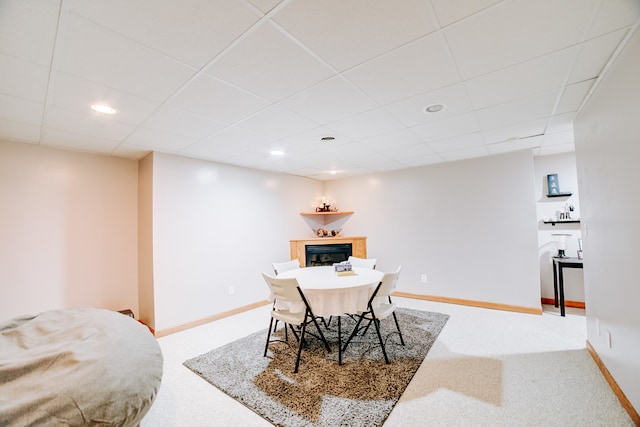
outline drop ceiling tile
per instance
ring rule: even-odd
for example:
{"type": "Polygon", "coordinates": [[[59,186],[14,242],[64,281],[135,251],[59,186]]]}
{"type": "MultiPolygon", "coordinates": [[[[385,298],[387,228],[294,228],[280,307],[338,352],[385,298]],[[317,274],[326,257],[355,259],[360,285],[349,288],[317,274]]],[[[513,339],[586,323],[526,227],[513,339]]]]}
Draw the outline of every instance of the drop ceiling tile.
{"type": "Polygon", "coordinates": [[[187,136],[193,138],[200,139],[219,131],[228,126],[221,122],[201,116],[182,110],[163,105],[150,115],[143,125],[144,128],[159,131],[170,132],[187,136]]]}
{"type": "Polygon", "coordinates": [[[206,75],[201,75],[192,81],[166,103],[168,105],[225,123],[231,124],[268,106],[268,102],[253,95],[206,75]]]}
{"type": "Polygon", "coordinates": [[[527,122],[519,123],[515,125],[504,127],[496,128],[489,130],[482,131],[483,138],[486,145],[509,141],[513,142],[514,140],[544,134],[548,122],[547,118],[527,122]]]}
{"type": "Polygon", "coordinates": [[[49,75],[49,71],[47,67],[21,59],[3,54],[0,54],[0,70],[2,70],[2,77],[0,80],[0,93],[42,103],[45,101],[46,94],[49,75]]]}
{"type": "Polygon", "coordinates": [[[401,129],[399,130],[367,138],[361,140],[362,145],[369,150],[378,151],[385,151],[391,149],[402,147],[417,145],[423,142],[414,133],[407,129],[401,129]]]}
{"type": "Polygon", "coordinates": [[[581,105],[589,91],[595,82],[595,78],[566,87],[559,104],[556,110],[556,114],[562,114],[570,112],[576,112],[581,105]]]}
{"type": "Polygon", "coordinates": [[[0,52],[4,53],[42,65],[48,66],[51,62],[54,43],[56,36],[56,28],[58,21],[59,6],[53,3],[40,0],[1,0],[0,5],[0,52]]]}
{"type": "Polygon", "coordinates": [[[483,139],[480,132],[476,132],[468,134],[445,139],[428,143],[429,146],[436,152],[442,154],[451,151],[456,151],[472,147],[483,146],[483,139]]]}
{"type": "Polygon", "coordinates": [[[140,0],[136,1],[124,0],[96,1],[72,0],[70,8],[73,12],[155,50],[177,59],[198,69],[206,64],[258,20],[260,16],[242,2],[228,1],[193,0],[174,1],[140,0]]]}
{"type": "Polygon", "coordinates": [[[464,80],[478,76],[565,48],[581,42],[586,32],[590,20],[600,2],[599,0],[567,0],[559,2],[555,0],[541,0],[533,2],[528,0],[515,0],[501,3],[444,29],[445,36],[461,75],[464,80]]]}
{"type": "Polygon", "coordinates": [[[364,142],[351,142],[339,146],[335,146],[322,151],[323,155],[336,160],[339,159],[343,159],[348,161],[353,164],[364,166],[368,166],[376,164],[385,163],[390,161],[389,157],[381,153],[377,150],[374,150],[364,142]]]}
{"type": "Polygon", "coordinates": [[[82,135],[61,131],[51,129],[47,129],[44,133],[42,143],[43,145],[79,151],[96,153],[109,154],[118,146],[119,142],[100,138],[82,135]]]}
{"type": "Polygon", "coordinates": [[[492,5],[500,2],[500,0],[458,0],[454,1],[448,0],[431,0],[431,2],[437,15],[439,23],[443,27],[460,20],[468,16],[476,13],[492,5]]]}
{"type": "Polygon", "coordinates": [[[534,150],[534,155],[540,156],[544,156],[549,155],[558,154],[575,151],[575,145],[572,143],[565,144],[547,146],[543,146],[538,148],[534,150]]]}
{"type": "Polygon", "coordinates": [[[142,128],[138,128],[126,139],[126,143],[142,147],[147,147],[155,151],[168,152],[178,152],[195,143],[197,139],[186,137],[186,136],[142,128]]]}
{"type": "Polygon", "coordinates": [[[310,153],[314,153],[322,150],[327,147],[340,145],[352,142],[351,138],[341,134],[332,129],[321,126],[305,132],[280,140],[276,144],[282,147],[286,152],[291,154],[310,153]],[[321,141],[324,136],[330,136],[336,138],[331,141],[321,141]]]}
{"type": "Polygon", "coordinates": [[[247,0],[265,14],[272,10],[274,8],[281,3],[282,3],[282,0],[247,0]]]}
{"type": "Polygon", "coordinates": [[[468,113],[421,125],[412,128],[411,130],[424,142],[433,141],[471,133],[479,131],[479,126],[474,112],[468,113]]]}
{"type": "Polygon", "coordinates": [[[404,124],[409,127],[429,122],[441,120],[445,118],[468,112],[472,110],[472,105],[463,84],[454,84],[454,85],[415,96],[386,106],[385,109],[390,112],[404,124]],[[434,104],[441,104],[445,105],[445,109],[436,113],[429,113],[425,112],[425,108],[434,104]]]}
{"type": "Polygon", "coordinates": [[[9,141],[14,141],[34,143],[38,143],[40,138],[40,126],[31,125],[4,120],[0,120],[0,140],[9,141]]]}
{"type": "Polygon", "coordinates": [[[112,155],[127,158],[134,159],[138,160],[143,158],[153,151],[146,147],[141,147],[130,144],[123,143],[119,145],[112,151],[112,155]]]}
{"type": "Polygon", "coordinates": [[[320,124],[325,124],[345,118],[377,107],[377,104],[359,90],[351,83],[341,76],[336,76],[298,93],[283,101],[281,105],[320,124]]]}
{"type": "Polygon", "coordinates": [[[342,71],[375,57],[432,32],[437,29],[434,18],[431,14],[427,2],[420,0],[406,0],[389,2],[381,1],[373,2],[365,0],[348,1],[334,0],[315,1],[311,0],[300,0],[291,3],[276,15],[274,20],[290,33],[338,70],[342,71]]]}
{"type": "Polygon", "coordinates": [[[507,103],[482,109],[476,111],[477,118],[481,129],[486,130],[534,120],[551,116],[558,96],[560,92],[558,89],[507,103]]]}
{"type": "Polygon", "coordinates": [[[458,74],[447,50],[446,44],[440,33],[436,33],[419,39],[384,55],[373,59],[344,73],[345,76],[381,105],[387,104],[447,86],[459,82],[458,74]]]}
{"type": "Polygon", "coordinates": [[[373,136],[398,130],[404,127],[397,119],[383,109],[380,108],[368,111],[349,118],[330,123],[328,127],[355,140],[369,138],[373,136]]]}
{"type": "Polygon", "coordinates": [[[574,144],[574,134],[572,129],[566,131],[554,133],[546,134],[544,137],[543,144],[541,145],[545,146],[564,144],[574,144]]]}
{"type": "Polygon", "coordinates": [[[588,38],[590,38],[604,34],[623,27],[630,26],[640,17],[640,3],[636,0],[608,0],[603,1],[597,16],[589,31],[588,38]]]}
{"type": "Polygon", "coordinates": [[[533,149],[541,147],[543,136],[534,136],[536,137],[515,140],[511,141],[500,142],[495,144],[487,144],[486,147],[490,155],[499,154],[516,151],[527,149],[533,149]]]}
{"type": "Polygon", "coordinates": [[[89,110],[82,114],[50,106],[46,111],[46,117],[45,124],[46,128],[69,133],[116,141],[123,141],[130,133],[134,131],[135,127],[130,125],[118,122],[115,116],[105,115],[89,110]]]}
{"type": "Polygon", "coordinates": [[[278,101],[330,77],[335,73],[313,55],[270,24],[265,24],[254,31],[218,60],[207,68],[207,73],[266,99],[273,101],[278,101]]]}
{"type": "Polygon", "coordinates": [[[396,148],[389,150],[384,151],[383,154],[392,159],[398,161],[403,162],[408,159],[421,157],[430,156],[437,154],[429,145],[424,143],[414,145],[396,148]]]}
{"type": "Polygon", "coordinates": [[[573,130],[573,120],[575,119],[577,112],[572,112],[558,115],[554,115],[549,121],[547,128],[546,133],[552,133],[561,132],[569,130],[573,130]]]}
{"type": "Polygon", "coordinates": [[[599,76],[607,62],[609,61],[613,52],[621,41],[628,30],[624,29],[590,40],[586,41],[581,47],[580,53],[574,65],[570,76],[568,80],[569,83],[574,83],[590,79],[599,76]]]}
{"type": "Polygon", "coordinates": [[[560,88],[572,66],[577,54],[577,48],[573,47],[549,54],[545,56],[475,78],[468,80],[464,84],[468,91],[471,101],[476,108],[482,108],[503,103],[550,90],[560,88]]]}
{"type": "Polygon", "coordinates": [[[479,146],[477,147],[472,147],[460,150],[441,153],[441,157],[446,161],[453,161],[464,160],[472,158],[484,157],[488,155],[487,149],[483,146],[479,146]]]}
{"type": "Polygon", "coordinates": [[[249,150],[268,144],[269,141],[254,133],[234,127],[229,127],[215,134],[195,143],[182,151],[188,155],[202,156],[204,158],[215,160],[222,160],[249,150]]]}
{"type": "Polygon", "coordinates": [[[71,13],[66,21],[67,25],[65,37],[60,49],[58,66],[60,70],[115,89],[152,100],[162,101],[172,94],[192,76],[196,70],[127,38],[99,26],[71,13]]]}
{"type": "Polygon", "coordinates": [[[44,104],[40,102],[36,102],[10,96],[0,94],[0,119],[26,124],[35,125],[39,126],[41,124],[42,116],[44,108],[44,104]]]}
{"type": "Polygon", "coordinates": [[[432,155],[421,156],[403,159],[402,163],[411,167],[416,167],[430,165],[444,162],[443,157],[438,154],[430,154],[432,155]]]}
{"type": "Polygon", "coordinates": [[[114,118],[116,122],[138,125],[144,121],[160,104],[156,102],[118,90],[65,73],[59,72],[54,75],[53,90],[50,102],[53,106],[83,114],[91,111],[90,106],[97,103],[109,105],[119,111],[114,118]]]}
{"type": "Polygon", "coordinates": [[[280,139],[316,128],[318,124],[288,110],[278,106],[274,106],[263,110],[244,120],[236,124],[237,127],[251,131],[264,136],[271,140],[280,139]]]}

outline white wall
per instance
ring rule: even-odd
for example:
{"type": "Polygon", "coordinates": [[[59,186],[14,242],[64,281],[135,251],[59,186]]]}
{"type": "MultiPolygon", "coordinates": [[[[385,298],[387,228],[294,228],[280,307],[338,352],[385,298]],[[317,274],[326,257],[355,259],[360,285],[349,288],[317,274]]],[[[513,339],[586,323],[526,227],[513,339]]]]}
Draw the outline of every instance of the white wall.
{"type": "Polygon", "coordinates": [[[321,195],[322,182],[286,175],[270,173],[159,153],[153,153],[153,279],[156,329],[161,330],[181,325],[265,299],[269,294],[260,272],[272,272],[271,263],[290,259],[289,239],[313,235],[299,212],[308,210],[309,201],[321,195]],[[234,287],[234,295],[227,294],[230,286],[234,287]]]}
{"type": "MultiPolygon", "coordinates": [[[[581,236],[580,225],[576,223],[551,225],[543,222],[545,218],[556,218],[556,211],[563,211],[565,204],[573,205],[575,210],[571,214],[572,218],[580,219],[580,203],[578,187],[575,153],[574,152],[536,157],[534,158],[535,176],[535,189],[537,205],[539,258],[540,262],[540,281],[542,298],[554,299],[553,282],[553,273],[551,257],[557,253],[557,241],[553,234],[567,234],[571,236],[566,238],[566,247],[565,252],[567,256],[576,257],[581,236]],[[572,196],[547,198],[547,174],[557,174],[561,192],[573,192],[572,196]]],[[[579,269],[563,269],[563,274],[565,286],[565,301],[584,302],[584,294],[583,271],[579,269]]]]}
{"type": "Polygon", "coordinates": [[[326,182],[324,192],[345,210],[354,210],[356,214],[343,226],[343,235],[368,235],[368,257],[378,258],[378,269],[390,271],[403,264],[398,290],[406,292],[540,309],[540,292],[533,159],[530,150],[515,153],[326,182]],[[419,277],[427,273],[428,284],[422,284],[419,277]]]}
{"type": "Polygon", "coordinates": [[[137,162],[119,158],[69,152],[33,145],[5,142],[0,142],[0,320],[26,314],[35,314],[50,309],[79,306],[92,306],[117,310],[129,308],[136,311],[138,307],[137,278],[137,162]]]}
{"type": "Polygon", "coordinates": [[[640,170],[638,163],[640,156],[640,86],[637,79],[640,74],[640,34],[637,30],[609,70],[588,103],[574,122],[574,129],[581,202],[585,266],[584,272],[588,339],[620,387],[637,411],[640,411],[640,282],[637,269],[640,258],[640,200],[639,196],[640,170]],[[611,331],[612,348],[607,345],[606,331],[611,331]],[[595,325],[599,318],[600,332],[595,325]]]}

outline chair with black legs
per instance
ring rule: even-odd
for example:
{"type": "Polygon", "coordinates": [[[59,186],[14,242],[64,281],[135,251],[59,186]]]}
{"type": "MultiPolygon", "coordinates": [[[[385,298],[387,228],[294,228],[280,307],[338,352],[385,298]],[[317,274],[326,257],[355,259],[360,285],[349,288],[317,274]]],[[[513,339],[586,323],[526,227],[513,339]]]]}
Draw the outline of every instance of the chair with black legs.
{"type": "Polygon", "coordinates": [[[268,349],[270,343],[282,340],[271,340],[272,331],[274,320],[281,321],[285,324],[285,328],[289,327],[298,341],[298,348],[295,366],[294,373],[298,372],[302,349],[305,339],[305,333],[310,334],[306,329],[308,324],[313,323],[318,333],[318,338],[322,340],[327,351],[330,352],[330,348],[328,343],[325,338],[307,301],[295,278],[279,278],[263,273],[263,277],[274,296],[276,302],[284,303],[288,308],[286,309],[280,309],[272,308],[270,316],[271,317],[268,332],[264,353],[266,358],[268,349]],[[299,328],[300,335],[296,332],[296,327],[299,328]]]}
{"type": "Polygon", "coordinates": [[[368,300],[367,311],[358,314],[358,320],[354,329],[344,346],[342,351],[344,352],[351,341],[359,331],[360,325],[364,319],[369,321],[363,332],[364,336],[372,323],[375,327],[384,357],[387,364],[390,363],[388,357],[380,330],[380,321],[393,316],[400,339],[401,345],[405,345],[396,314],[395,315],[396,306],[391,299],[391,294],[395,289],[400,273],[401,265],[394,273],[385,273],[383,277],[368,300]],[[382,300],[384,302],[377,303],[382,300]]]}
{"type": "Polygon", "coordinates": [[[360,258],[352,256],[349,256],[348,260],[351,264],[353,268],[367,268],[374,269],[376,268],[377,258],[360,258]]]}

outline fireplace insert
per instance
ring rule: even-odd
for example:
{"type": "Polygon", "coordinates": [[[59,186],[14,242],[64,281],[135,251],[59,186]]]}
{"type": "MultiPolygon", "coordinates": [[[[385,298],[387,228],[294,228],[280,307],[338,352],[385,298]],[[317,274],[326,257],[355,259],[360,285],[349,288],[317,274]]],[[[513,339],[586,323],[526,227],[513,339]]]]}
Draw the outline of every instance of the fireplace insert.
{"type": "Polygon", "coordinates": [[[352,254],[352,244],[335,244],[313,245],[306,245],[305,248],[306,266],[316,266],[329,265],[347,260],[352,254]]]}

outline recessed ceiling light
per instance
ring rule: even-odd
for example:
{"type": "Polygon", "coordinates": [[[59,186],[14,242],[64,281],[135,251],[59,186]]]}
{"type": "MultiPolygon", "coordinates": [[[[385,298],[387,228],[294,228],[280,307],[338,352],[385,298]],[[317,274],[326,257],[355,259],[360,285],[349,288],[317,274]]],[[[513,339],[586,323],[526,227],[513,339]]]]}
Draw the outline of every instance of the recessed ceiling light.
{"type": "Polygon", "coordinates": [[[280,150],[274,150],[270,151],[270,154],[274,156],[283,156],[285,154],[284,151],[280,150]]]}
{"type": "Polygon", "coordinates": [[[321,138],[321,141],[334,141],[335,139],[335,137],[331,136],[325,136],[321,138]]]}
{"type": "Polygon", "coordinates": [[[428,106],[423,110],[427,113],[436,113],[441,111],[445,109],[447,107],[443,104],[432,104],[428,106]]]}
{"type": "Polygon", "coordinates": [[[116,114],[117,110],[107,105],[101,104],[94,104],[90,106],[94,111],[105,114],[116,114]]]}

